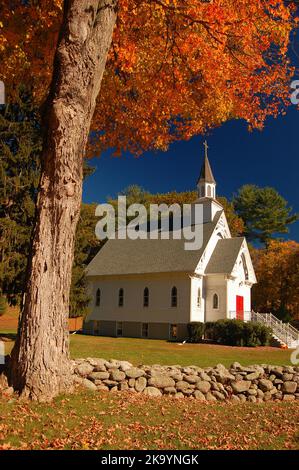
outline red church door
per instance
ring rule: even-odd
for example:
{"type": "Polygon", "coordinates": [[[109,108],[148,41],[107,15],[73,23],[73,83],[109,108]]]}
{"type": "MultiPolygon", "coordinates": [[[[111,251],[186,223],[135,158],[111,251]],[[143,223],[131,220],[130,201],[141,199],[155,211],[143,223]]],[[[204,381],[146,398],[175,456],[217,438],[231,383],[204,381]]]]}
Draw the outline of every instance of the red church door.
{"type": "Polygon", "coordinates": [[[239,321],[240,320],[244,321],[244,297],[242,296],[236,296],[236,317],[239,321]]]}

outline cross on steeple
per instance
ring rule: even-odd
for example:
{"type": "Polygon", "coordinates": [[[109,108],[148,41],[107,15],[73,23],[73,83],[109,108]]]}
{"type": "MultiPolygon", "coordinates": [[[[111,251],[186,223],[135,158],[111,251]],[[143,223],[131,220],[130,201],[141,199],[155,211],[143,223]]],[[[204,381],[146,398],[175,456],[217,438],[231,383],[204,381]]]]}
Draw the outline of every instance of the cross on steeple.
{"type": "Polygon", "coordinates": [[[207,140],[205,140],[203,144],[205,148],[205,158],[208,158],[208,148],[209,148],[207,140]]]}
{"type": "Polygon", "coordinates": [[[201,170],[197,185],[198,189],[199,197],[216,198],[216,182],[213,175],[209,161],[208,156],[208,151],[209,147],[206,139],[203,144],[205,151],[204,161],[201,170]]]}

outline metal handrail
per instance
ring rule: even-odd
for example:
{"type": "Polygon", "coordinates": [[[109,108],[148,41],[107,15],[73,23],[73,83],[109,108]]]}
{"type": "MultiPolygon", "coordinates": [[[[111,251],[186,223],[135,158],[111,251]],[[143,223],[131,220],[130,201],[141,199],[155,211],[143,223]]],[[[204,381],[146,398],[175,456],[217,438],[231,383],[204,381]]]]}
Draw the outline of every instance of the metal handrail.
{"type": "Polygon", "coordinates": [[[292,341],[299,341],[299,332],[291,325],[287,323],[284,323],[273,315],[272,313],[266,313],[252,312],[251,317],[252,321],[256,321],[264,324],[268,326],[272,329],[273,334],[276,336],[287,345],[292,341]]]}
{"type": "MultiPolygon", "coordinates": [[[[245,321],[254,321],[263,324],[268,327],[272,330],[272,334],[279,340],[284,343],[288,346],[292,346],[295,343],[299,344],[299,331],[291,325],[289,323],[285,323],[280,320],[271,313],[262,313],[251,311],[243,311],[243,317],[245,321]]],[[[237,311],[230,311],[228,315],[228,319],[233,319],[237,318],[237,311]]]]}
{"type": "Polygon", "coordinates": [[[288,323],[284,323],[280,320],[275,317],[271,312],[270,314],[268,314],[270,319],[270,323],[273,324],[277,325],[278,329],[279,327],[284,330],[285,330],[287,334],[288,334],[295,340],[299,339],[299,333],[293,326],[288,323]]]}
{"type": "Polygon", "coordinates": [[[299,334],[298,330],[289,323],[288,324],[289,329],[299,336],[299,334]]]}

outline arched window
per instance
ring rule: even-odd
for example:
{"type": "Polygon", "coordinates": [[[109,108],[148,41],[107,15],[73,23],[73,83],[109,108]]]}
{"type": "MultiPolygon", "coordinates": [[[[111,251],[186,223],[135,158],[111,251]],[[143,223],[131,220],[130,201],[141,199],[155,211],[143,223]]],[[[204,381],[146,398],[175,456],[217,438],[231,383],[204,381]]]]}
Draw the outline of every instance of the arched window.
{"type": "Polygon", "coordinates": [[[124,289],[122,288],[119,289],[118,303],[119,307],[123,307],[124,303],[124,289]]]}
{"type": "Polygon", "coordinates": [[[248,267],[247,266],[245,255],[243,252],[241,256],[244,272],[246,281],[247,280],[249,279],[248,267]]]}
{"type": "Polygon", "coordinates": [[[197,295],[197,307],[200,307],[201,305],[201,290],[202,289],[198,288],[197,295]]]}
{"type": "Polygon", "coordinates": [[[98,288],[96,292],[96,306],[100,306],[101,300],[101,290],[98,288]]]}
{"type": "Polygon", "coordinates": [[[211,197],[211,186],[209,185],[207,189],[207,196],[210,197],[211,197]]]}
{"type": "Polygon", "coordinates": [[[218,309],[219,307],[219,299],[218,294],[215,293],[213,297],[213,309],[218,309]]]}
{"type": "Polygon", "coordinates": [[[177,307],[177,288],[174,286],[171,291],[171,307],[177,307]]]}
{"type": "Polygon", "coordinates": [[[149,289],[147,287],[144,289],[143,298],[143,305],[144,307],[148,307],[149,305],[149,289]]]}

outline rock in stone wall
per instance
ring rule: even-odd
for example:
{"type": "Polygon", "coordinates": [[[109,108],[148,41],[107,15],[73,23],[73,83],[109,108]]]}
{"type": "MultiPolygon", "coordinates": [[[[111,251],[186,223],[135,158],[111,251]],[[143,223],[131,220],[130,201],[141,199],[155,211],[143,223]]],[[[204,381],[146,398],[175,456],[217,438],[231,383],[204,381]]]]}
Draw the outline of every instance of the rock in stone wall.
{"type": "Polygon", "coordinates": [[[164,395],[172,396],[176,398],[192,397],[201,401],[221,401],[230,400],[236,402],[260,402],[272,400],[279,400],[290,401],[299,400],[299,367],[287,366],[255,365],[245,367],[236,362],[228,368],[220,364],[214,367],[202,368],[195,366],[183,367],[179,365],[167,366],[155,365],[149,366],[143,365],[135,367],[127,361],[109,360],[94,358],[73,360],[75,381],[91,390],[98,391],[104,390],[114,392],[128,391],[134,393],[142,393],[150,397],[160,397],[164,395]]]}

